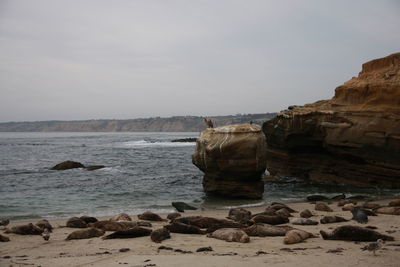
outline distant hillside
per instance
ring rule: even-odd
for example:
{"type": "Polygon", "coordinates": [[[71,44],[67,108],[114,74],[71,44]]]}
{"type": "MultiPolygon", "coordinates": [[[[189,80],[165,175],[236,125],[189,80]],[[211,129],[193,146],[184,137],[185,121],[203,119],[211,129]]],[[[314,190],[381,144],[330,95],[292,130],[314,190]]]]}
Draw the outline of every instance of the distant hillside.
{"type": "MultiPolygon", "coordinates": [[[[161,118],[162,117],[123,120],[97,120],[75,121],[48,121],[26,122],[14,122],[0,123],[0,132],[197,132],[205,129],[204,117],[194,116],[176,116],[175,117],[161,118]]],[[[246,123],[252,122],[261,125],[265,121],[270,119],[276,115],[276,113],[267,113],[263,114],[242,114],[227,116],[206,117],[212,119],[215,127],[229,124],[246,123]]]]}

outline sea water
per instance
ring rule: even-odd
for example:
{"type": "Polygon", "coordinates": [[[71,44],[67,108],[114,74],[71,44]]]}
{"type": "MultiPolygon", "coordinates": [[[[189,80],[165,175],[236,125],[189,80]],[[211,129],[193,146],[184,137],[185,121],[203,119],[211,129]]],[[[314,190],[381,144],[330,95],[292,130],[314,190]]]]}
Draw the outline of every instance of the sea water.
{"type": "Polygon", "coordinates": [[[206,195],[202,188],[203,173],[192,164],[191,157],[195,148],[195,143],[170,142],[175,139],[193,137],[198,137],[199,133],[0,133],[0,218],[22,219],[27,218],[61,218],[84,215],[97,216],[110,216],[119,213],[137,214],[147,210],[158,212],[174,212],[171,201],[183,201],[198,207],[211,208],[228,208],[232,207],[262,205],[274,201],[282,202],[295,201],[304,201],[306,195],[317,193],[331,195],[339,194],[394,195],[395,191],[370,188],[365,189],[343,186],[310,185],[295,183],[266,183],[264,197],[260,200],[229,199],[206,195]],[[105,165],[105,168],[93,171],[82,169],[75,169],[60,171],[50,170],[54,165],[67,160],[79,161],[86,166],[95,165],[105,165]]]}

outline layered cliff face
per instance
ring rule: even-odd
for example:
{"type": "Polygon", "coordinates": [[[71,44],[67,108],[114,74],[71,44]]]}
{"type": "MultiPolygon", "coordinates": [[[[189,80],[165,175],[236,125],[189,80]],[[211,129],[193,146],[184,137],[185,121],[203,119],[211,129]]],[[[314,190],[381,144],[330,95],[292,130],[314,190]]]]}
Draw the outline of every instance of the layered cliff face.
{"type": "Polygon", "coordinates": [[[334,97],[330,100],[319,101],[313,104],[291,107],[287,110],[282,111],[277,117],[264,123],[263,130],[267,138],[267,169],[273,175],[294,176],[316,181],[346,183],[364,186],[384,186],[396,188],[400,188],[400,52],[380,59],[373,60],[363,64],[360,74],[336,88],[334,97]]]}
{"type": "Polygon", "coordinates": [[[210,128],[203,131],[197,141],[196,148],[192,158],[193,163],[201,170],[205,173],[203,180],[203,187],[206,192],[232,197],[239,197],[256,199],[261,198],[264,190],[264,185],[261,179],[266,167],[266,146],[265,137],[261,130],[260,126],[253,124],[237,124],[214,128],[210,128]]]}

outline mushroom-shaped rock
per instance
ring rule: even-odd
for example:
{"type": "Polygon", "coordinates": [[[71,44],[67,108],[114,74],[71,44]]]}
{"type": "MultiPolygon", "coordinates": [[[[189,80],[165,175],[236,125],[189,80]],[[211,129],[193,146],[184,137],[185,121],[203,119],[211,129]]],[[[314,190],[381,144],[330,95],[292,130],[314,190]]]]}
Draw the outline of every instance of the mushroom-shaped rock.
{"type": "Polygon", "coordinates": [[[203,180],[203,187],[206,192],[232,197],[240,197],[244,198],[257,199],[261,198],[264,190],[264,186],[261,177],[266,168],[266,141],[260,126],[253,124],[236,124],[213,128],[208,128],[201,133],[196,143],[196,148],[192,158],[192,163],[205,173],[203,180]]]}

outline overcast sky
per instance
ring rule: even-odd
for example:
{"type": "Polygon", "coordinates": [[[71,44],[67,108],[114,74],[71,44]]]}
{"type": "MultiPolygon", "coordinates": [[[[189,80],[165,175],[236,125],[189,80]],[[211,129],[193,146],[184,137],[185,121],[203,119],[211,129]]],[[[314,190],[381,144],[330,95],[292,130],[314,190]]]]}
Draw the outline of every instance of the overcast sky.
{"type": "Polygon", "coordinates": [[[241,0],[184,0],[180,1],[156,0],[62,1],[54,0],[0,0],[0,122],[11,121],[107,119],[122,119],[159,116],[192,115],[206,116],[251,113],[277,112],[293,104],[304,104],[332,97],[337,86],[357,75],[363,62],[400,51],[400,1],[337,0],[293,1],[241,0]]]}

